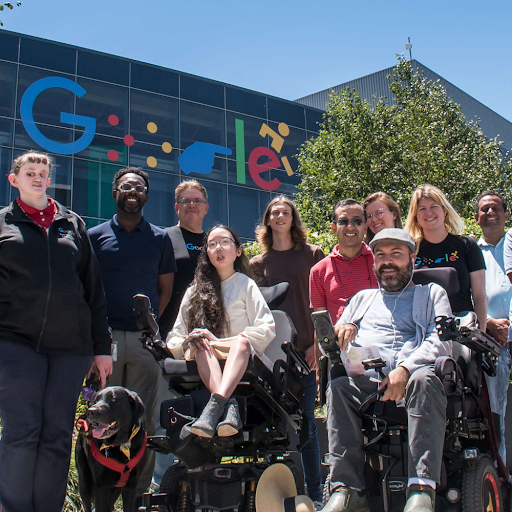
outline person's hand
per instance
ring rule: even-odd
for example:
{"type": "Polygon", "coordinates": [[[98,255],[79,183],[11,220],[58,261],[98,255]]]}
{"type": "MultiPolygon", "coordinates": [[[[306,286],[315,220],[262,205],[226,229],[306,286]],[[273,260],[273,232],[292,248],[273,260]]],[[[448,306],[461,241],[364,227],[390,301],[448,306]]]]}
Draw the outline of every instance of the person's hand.
{"type": "Polygon", "coordinates": [[[357,327],[353,324],[348,323],[334,327],[336,336],[338,337],[338,343],[342,351],[346,351],[348,344],[354,340],[357,334],[357,327]]]}
{"type": "Polygon", "coordinates": [[[487,327],[491,334],[494,338],[502,347],[507,348],[508,346],[508,337],[509,319],[496,319],[489,317],[487,321],[487,327]]]}
{"type": "Polygon", "coordinates": [[[87,374],[88,379],[94,371],[99,375],[100,379],[101,388],[105,388],[107,377],[112,374],[112,356],[108,355],[98,355],[94,357],[93,362],[87,374]]]}
{"type": "Polygon", "coordinates": [[[399,366],[393,370],[384,378],[379,387],[380,390],[387,386],[387,388],[380,401],[386,401],[390,400],[395,401],[404,398],[406,386],[410,376],[408,371],[405,367],[399,366]]]}
{"type": "Polygon", "coordinates": [[[315,352],[315,346],[313,345],[307,349],[305,353],[305,359],[309,366],[311,371],[316,371],[318,370],[318,366],[316,357],[315,352]]]}
{"type": "Polygon", "coordinates": [[[184,345],[184,350],[189,347],[193,347],[197,351],[207,351],[211,352],[212,348],[210,342],[218,340],[216,336],[207,329],[203,329],[195,328],[189,335],[186,339],[184,345]]]}

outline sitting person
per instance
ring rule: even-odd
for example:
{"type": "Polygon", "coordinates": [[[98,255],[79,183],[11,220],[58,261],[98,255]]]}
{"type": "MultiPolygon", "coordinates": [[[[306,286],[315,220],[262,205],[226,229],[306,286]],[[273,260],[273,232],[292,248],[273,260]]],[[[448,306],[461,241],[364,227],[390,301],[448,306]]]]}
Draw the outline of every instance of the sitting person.
{"type": "Polygon", "coordinates": [[[275,336],[275,326],[273,317],[257,285],[248,275],[248,262],[239,238],[233,230],[225,226],[214,226],[207,235],[205,247],[199,258],[194,280],[184,295],[174,327],[167,337],[167,345],[176,359],[196,360],[199,375],[211,394],[210,399],[199,418],[192,424],[191,431],[198,436],[210,438],[217,432],[218,436],[225,437],[236,434],[242,426],[236,399],[230,397],[246,371],[250,355],[254,353],[261,356],[275,336]],[[223,372],[218,359],[226,359],[223,372]]]}
{"type": "MultiPolygon", "coordinates": [[[[388,363],[384,370],[387,374],[378,387],[386,389],[381,400],[400,400],[405,397],[405,407],[408,417],[409,455],[408,465],[409,475],[405,512],[435,511],[435,486],[440,480],[447,399],[443,386],[433,370],[436,357],[451,355],[451,342],[440,342],[435,325],[435,317],[441,315],[452,316],[447,294],[441,287],[435,284],[416,286],[412,283],[413,265],[416,256],[413,238],[401,229],[387,228],[375,235],[370,244],[375,256],[374,270],[380,286],[379,290],[362,290],[353,297],[335,327],[340,349],[345,352],[349,346],[377,346],[380,357],[388,363]]],[[[358,413],[359,406],[368,395],[377,390],[376,372],[361,372],[333,379],[328,390],[328,430],[332,495],[323,512],[359,511],[370,512],[364,492],[365,484],[363,473],[365,458],[361,418],[358,413]]]]}

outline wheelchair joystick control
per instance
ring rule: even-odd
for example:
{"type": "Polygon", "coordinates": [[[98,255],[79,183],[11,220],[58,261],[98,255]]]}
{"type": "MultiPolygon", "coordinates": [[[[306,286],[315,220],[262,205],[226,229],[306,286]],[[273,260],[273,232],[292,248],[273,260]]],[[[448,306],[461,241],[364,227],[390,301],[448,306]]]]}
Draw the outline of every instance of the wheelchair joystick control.
{"type": "Polygon", "coordinates": [[[318,339],[321,352],[326,356],[330,358],[332,363],[341,363],[340,350],[330,316],[327,310],[323,310],[321,311],[316,311],[312,313],[312,318],[316,334],[318,339]]]}
{"type": "Polygon", "coordinates": [[[387,365],[385,361],[383,359],[379,358],[375,358],[375,359],[364,360],[360,363],[364,366],[365,371],[372,370],[376,371],[378,373],[382,380],[384,380],[385,376],[383,373],[382,369],[387,365]]]}

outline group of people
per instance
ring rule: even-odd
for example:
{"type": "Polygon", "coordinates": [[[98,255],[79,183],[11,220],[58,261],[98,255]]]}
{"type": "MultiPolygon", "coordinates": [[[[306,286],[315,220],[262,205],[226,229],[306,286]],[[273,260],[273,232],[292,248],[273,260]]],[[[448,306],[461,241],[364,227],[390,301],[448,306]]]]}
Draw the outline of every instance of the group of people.
{"type": "MultiPolygon", "coordinates": [[[[303,379],[302,411],[308,419],[309,441],[301,453],[308,496],[318,504],[322,501],[320,452],[314,415],[317,391],[316,372],[319,355],[310,312],[328,310],[335,328],[340,348],[377,346],[387,364],[385,379],[377,384],[370,372],[333,378],[328,389],[328,436],[332,494],[324,512],[369,511],[364,490],[362,437],[356,405],[377,387],[387,387],[382,400],[404,400],[409,422],[410,462],[406,510],[434,510],[436,484],[440,478],[446,399],[443,387],[432,370],[436,357],[451,353],[450,343],[440,341],[435,328],[435,316],[474,310],[482,330],[486,330],[504,347],[497,377],[487,379],[492,409],[502,417],[500,455],[505,459],[504,420],[509,372],[509,312],[512,290],[512,235],[504,233],[509,214],[504,198],[496,191],[484,191],[475,204],[475,218],[484,233],[479,241],[461,235],[463,223],[442,192],[431,184],[418,187],[413,194],[404,231],[399,206],[383,191],[370,195],[363,204],[348,198],[337,203],[332,210],[331,227],[339,242],[327,257],[320,247],[307,243],[307,233],[293,200],[281,195],[271,200],[255,233],[262,253],[249,261],[239,238],[230,227],[219,225],[205,233],[202,226],[209,209],[206,187],[194,180],[180,182],[174,194],[178,225],[163,230],[145,221],[141,211],[149,198],[149,177],[142,169],[129,167],[114,174],[112,193],[117,212],[111,219],[88,230],[78,216],[46,195],[53,161],[47,155],[29,152],[15,160],[8,180],[20,196],[0,212],[0,417],[3,429],[0,444],[0,504],[4,512],[61,511],[65,494],[76,402],[85,374],[97,373],[103,387],[108,382],[135,390],[144,402],[147,435],[155,434],[158,404],[168,389],[151,354],[143,349],[132,310],[132,296],[138,293],[148,295],[174,358],[195,359],[201,378],[211,393],[208,404],[191,428],[198,437],[232,436],[242,428],[237,402],[231,396],[245,371],[251,353],[263,358],[265,350],[276,334],[273,317],[258,288],[288,281],[290,289],[281,307],[291,318],[297,330],[297,347],[313,371],[303,379]],[[411,282],[414,267],[455,267],[461,290],[450,298],[438,285],[416,286],[411,282]]],[[[139,483],[139,495],[149,487],[156,461],[150,456],[139,483]]]]}

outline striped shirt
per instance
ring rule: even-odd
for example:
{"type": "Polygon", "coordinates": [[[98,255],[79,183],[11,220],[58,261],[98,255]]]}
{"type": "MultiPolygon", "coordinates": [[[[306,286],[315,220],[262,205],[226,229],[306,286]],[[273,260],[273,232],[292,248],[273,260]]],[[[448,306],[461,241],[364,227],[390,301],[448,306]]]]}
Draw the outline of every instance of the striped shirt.
{"type": "Polygon", "coordinates": [[[333,325],[338,320],[348,303],[349,299],[362,289],[377,288],[378,284],[373,270],[374,256],[367,244],[363,243],[360,254],[354,258],[348,259],[339,254],[337,244],[331,254],[316,264],[311,270],[309,283],[310,295],[310,307],[328,309],[333,325]]]}

